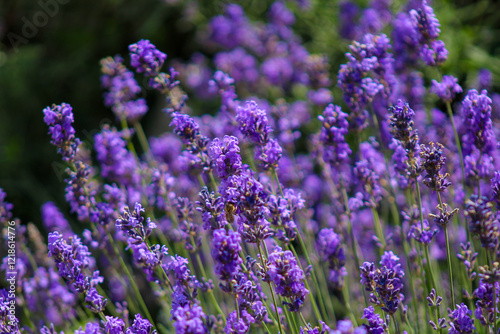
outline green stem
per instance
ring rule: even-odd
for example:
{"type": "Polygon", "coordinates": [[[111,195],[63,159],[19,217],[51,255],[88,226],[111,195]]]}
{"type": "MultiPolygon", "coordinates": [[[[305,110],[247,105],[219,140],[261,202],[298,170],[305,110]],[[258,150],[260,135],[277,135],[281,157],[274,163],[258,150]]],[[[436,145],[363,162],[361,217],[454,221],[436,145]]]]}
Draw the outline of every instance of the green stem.
{"type": "Polygon", "coordinates": [[[462,175],[463,185],[463,189],[465,196],[466,199],[467,197],[467,190],[465,176],[464,162],[462,150],[460,141],[456,126],[454,120],[451,104],[448,100],[446,103],[447,112],[451,122],[454,134],[455,142],[458,151],[460,162],[462,175]]]}
{"type": "Polygon", "coordinates": [[[396,334],[400,334],[400,330],[398,321],[397,321],[395,316],[393,315],[395,314],[391,314],[391,316],[395,325],[396,333],[396,334]]]}
{"type": "Polygon", "coordinates": [[[144,313],[150,322],[154,324],[150,313],[135,282],[135,280],[132,276],[128,268],[119,252],[115,242],[110,232],[106,230],[107,235],[109,239],[111,245],[119,261],[121,266],[128,278],[134,292],[144,313]]]}
{"type": "MultiPolygon", "coordinates": [[[[271,282],[268,282],[271,292],[271,294],[273,302],[275,309],[278,325],[280,332],[284,334],[283,328],[281,322],[277,304],[273,288],[271,282]]],[[[264,257],[264,253],[262,252],[261,245],[261,241],[257,243],[258,250],[261,256],[260,257],[261,263],[266,273],[267,273],[267,266],[264,257]]]]}
{"type": "MultiPolygon", "coordinates": [[[[451,299],[453,307],[455,304],[454,290],[453,277],[452,262],[451,258],[450,245],[448,231],[447,225],[445,225],[444,228],[446,247],[447,253],[447,257],[449,276],[451,295],[451,299]]],[[[440,192],[436,192],[440,207],[444,210],[444,208],[440,192]]]]}

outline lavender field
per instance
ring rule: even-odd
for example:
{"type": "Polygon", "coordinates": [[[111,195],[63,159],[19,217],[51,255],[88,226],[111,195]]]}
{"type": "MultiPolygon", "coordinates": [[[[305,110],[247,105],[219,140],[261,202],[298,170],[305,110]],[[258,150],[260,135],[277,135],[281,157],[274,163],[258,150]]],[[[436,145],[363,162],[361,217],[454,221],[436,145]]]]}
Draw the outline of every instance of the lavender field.
{"type": "MultiPolygon", "coordinates": [[[[44,130],[40,137],[26,129],[18,131],[39,146],[22,149],[23,141],[5,129],[0,187],[0,219],[3,241],[0,245],[0,333],[85,334],[183,334],[226,333],[337,334],[500,333],[500,96],[497,92],[500,69],[495,41],[497,29],[490,20],[490,35],[477,28],[490,3],[482,1],[475,6],[423,0],[317,1],[311,0],[216,2],[170,0],[156,3],[158,16],[134,31],[134,42],[110,41],[118,50],[101,55],[87,67],[59,67],[70,79],[73,71],[99,72],[94,80],[65,80],[66,92],[33,94],[33,104],[50,99],[29,118],[44,130]],[[21,169],[21,152],[33,157],[42,176],[21,169]],[[158,32],[155,20],[163,20],[178,36],[158,32]],[[460,17],[475,13],[477,21],[460,24],[460,17]],[[162,18],[167,12],[177,18],[171,22],[162,18]]],[[[15,32],[6,32],[0,58],[0,78],[34,52],[43,57],[42,40],[63,41],[46,30],[70,13],[64,6],[70,1],[48,0],[15,32]],[[38,32],[28,38],[29,22],[38,32]]],[[[25,124],[15,118],[15,107],[4,113],[8,124],[25,124]]],[[[68,62],[83,64],[75,53],[67,53],[68,62]]],[[[12,89],[22,89],[20,71],[12,89]]],[[[74,30],[64,38],[79,40],[74,30]]],[[[125,10],[125,1],[114,4],[125,10]]],[[[15,96],[0,93],[7,101],[15,96]]]]}

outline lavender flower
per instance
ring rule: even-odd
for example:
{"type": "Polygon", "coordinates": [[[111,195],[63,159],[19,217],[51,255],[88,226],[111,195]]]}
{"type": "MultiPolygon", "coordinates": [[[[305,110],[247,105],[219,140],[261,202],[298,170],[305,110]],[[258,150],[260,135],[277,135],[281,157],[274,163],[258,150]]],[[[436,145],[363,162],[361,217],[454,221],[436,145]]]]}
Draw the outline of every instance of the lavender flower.
{"type": "Polygon", "coordinates": [[[157,75],[167,57],[166,54],[156,49],[156,47],[148,40],[140,40],[139,42],[130,45],[129,48],[131,60],[131,65],[135,68],[138,73],[142,73],[149,77],[153,77],[157,75]]]}
{"type": "Polygon", "coordinates": [[[208,333],[207,329],[204,323],[205,314],[200,306],[196,304],[192,305],[187,304],[184,306],[180,306],[175,309],[172,314],[172,319],[174,322],[174,327],[177,334],[201,334],[208,333]]]}
{"type": "Polygon", "coordinates": [[[369,306],[369,307],[364,309],[363,317],[362,318],[367,320],[368,324],[363,325],[366,330],[367,334],[381,334],[385,333],[386,325],[384,321],[375,311],[373,306],[369,306]]]}
{"type": "Polygon", "coordinates": [[[348,115],[342,112],[341,107],[331,104],[329,104],[318,118],[322,123],[322,127],[319,139],[325,147],[323,154],[323,159],[327,162],[337,166],[347,162],[352,152],[345,138],[348,132],[348,128],[349,124],[347,120],[348,115]]]}
{"type": "Polygon", "coordinates": [[[365,262],[360,269],[361,282],[365,289],[365,290],[370,292],[370,301],[375,304],[381,306],[382,310],[389,314],[393,314],[397,311],[399,303],[403,298],[401,293],[403,286],[402,280],[404,273],[399,262],[399,258],[392,253],[387,251],[382,255],[380,263],[381,267],[380,269],[375,267],[374,263],[365,262]]]}
{"type": "Polygon", "coordinates": [[[420,154],[421,158],[421,168],[427,173],[424,177],[424,184],[432,190],[437,192],[441,192],[445,190],[451,183],[445,180],[449,175],[448,173],[444,174],[440,173],[442,168],[446,161],[446,157],[443,156],[443,145],[439,143],[433,144],[435,143],[431,142],[429,147],[421,144],[421,150],[420,154]]]}
{"type": "Polygon", "coordinates": [[[214,168],[220,178],[226,178],[231,175],[239,173],[242,167],[242,161],[240,153],[240,148],[238,145],[238,139],[233,136],[224,136],[222,143],[217,137],[211,143],[208,151],[210,157],[214,163],[215,167],[214,168]]]}
{"type": "Polygon", "coordinates": [[[449,75],[444,75],[441,83],[437,82],[436,80],[432,80],[432,84],[430,92],[435,94],[441,99],[446,102],[450,102],[454,99],[456,95],[462,92],[462,89],[458,82],[457,78],[449,75]]]}
{"type": "Polygon", "coordinates": [[[75,131],[72,125],[74,118],[72,108],[69,104],[63,103],[60,105],[53,105],[52,107],[48,107],[43,110],[44,116],[44,121],[49,127],[49,133],[51,136],[51,143],[58,148],[58,153],[62,155],[64,161],[73,162],[81,140],[75,137],[75,131]]]}
{"type": "Polygon", "coordinates": [[[152,232],[157,226],[154,222],[151,222],[149,216],[144,223],[144,217],[141,216],[141,212],[144,212],[145,210],[140,203],[136,203],[134,207],[134,211],[132,213],[128,207],[125,208],[122,214],[116,221],[116,228],[123,231],[129,237],[133,239],[133,243],[139,244],[143,242],[150,236],[152,232]]]}
{"type": "Polygon", "coordinates": [[[450,320],[450,324],[449,333],[454,334],[470,334],[474,332],[476,328],[474,326],[474,322],[472,318],[471,320],[472,311],[468,309],[466,305],[463,303],[460,305],[456,305],[456,309],[449,313],[450,320]]]}
{"type": "Polygon", "coordinates": [[[255,319],[244,309],[239,317],[236,311],[230,313],[228,317],[226,325],[223,331],[227,334],[243,334],[248,333],[251,324],[255,322],[255,319]]]}
{"type": "Polygon", "coordinates": [[[268,121],[265,110],[260,109],[256,102],[252,101],[248,101],[244,107],[237,107],[237,113],[236,120],[239,124],[240,131],[252,142],[256,144],[261,146],[266,144],[269,140],[269,135],[272,130],[272,128],[268,125],[268,121]]]}
{"type": "Polygon", "coordinates": [[[317,244],[318,253],[323,261],[327,262],[330,270],[329,281],[333,287],[338,289],[342,287],[344,278],[347,274],[345,267],[345,257],[344,250],[342,247],[340,237],[331,229],[324,228],[318,234],[316,245],[317,244]]]}
{"type": "Polygon", "coordinates": [[[124,119],[132,122],[140,119],[148,110],[145,99],[140,98],[136,100],[136,95],[141,92],[141,88],[135,79],[134,74],[123,65],[123,59],[118,56],[113,58],[109,57],[101,60],[101,70],[103,74],[101,80],[102,87],[107,90],[104,94],[104,103],[107,107],[111,107],[113,112],[119,120],[124,119]]]}
{"type": "Polygon", "coordinates": [[[124,334],[156,334],[157,332],[153,327],[153,326],[147,319],[143,319],[141,315],[140,314],[136,314],[132,326],[128,327],[124,334]]]}
{"type": "Polygon", "coordinates": [[[78,292],[85,295],[85,299],[88,303],[87,307],[92,311],[97,313],[103,311],[106,305],[107,300],[98,294],[95,288],[96,285],[103,282],[103,277],[99,276],[99,271],[94,271],[91,277],[84,274],[85,269],[94,267],[95,261],[88,250],[88,247],[82,244],[80,239],[76,235],[69,239],[69,244],[64,240],[62,235],[58,232],[53,232],[49,234],[49,242],[48,246],[49,254],[55,261],[59,271],[60,276],[67,280],[68,284],[78,292]]]}
{"type": "Polygon", "coordinates": [[[213,232],[214,239],[213,240],[212,256],[216,264],[214,271],[219,277],[219,279],[228,282],[232,280],[238,271],[239,265],[243,262],[239,255],[242,249],[241,246],[241,238],[238,232],[228,231],[224,229],[218,229],[213,232]]]}
{"type": "Polygon", "coordinates": [[[269,260],[268,271],[266,276],[266,280],[273,282],[276,286],[277,293],[284,298],[288,298],[289,301],[285,302],[291,312],[298,312],[303,305],[305,298],[310,292],[305,287],[304,281],[305,277],[303,271],[298,265],[296,258],[291,251],[284,251],[278,246],[276,246],[273,252],[269,256],[269,260]]]}
{"type": "Polygon", "coordinates": [[[498,226],[498,222],[495,215],[492,210],[493,206],[493,203],[488,201],[488,199],[484,197],[479,198],[477,195],[472,195],[470,199],[465,202],[465,216],[467,217],[468,227],[472,235],[480,240],[482,247],[493,249],[498,245],[499,230],[498,226]]]}

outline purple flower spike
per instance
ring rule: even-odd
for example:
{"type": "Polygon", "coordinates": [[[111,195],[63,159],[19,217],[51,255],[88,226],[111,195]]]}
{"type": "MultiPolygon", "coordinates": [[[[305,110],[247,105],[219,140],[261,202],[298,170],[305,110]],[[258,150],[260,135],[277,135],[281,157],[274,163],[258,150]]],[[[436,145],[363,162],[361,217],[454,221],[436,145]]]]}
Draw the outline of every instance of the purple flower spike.
{"type": "Polygon", "coordinates": [[[141,40],[136,43],[129,46],[130,55],[131,59],[131,66],[135,68],[138,73],[144,73],[147,77],[152,77],[156,76],[163,65],[167,57],[166,54],[156,49],[155,45],[154,45],[148,40],[141,40]]]}
{"type": "Polygon", "coordinates": [[[323,261],[328,263],[330,271],[329,281],[333,287],[338,289],[342,287],[344,278],[347,274],[345,267],[345,256],[339,236],[331,229],[324,228],[320,231],[317,238],[317,246],[318,252],[323,261]]]}
{"type": "Polygon", "coordinates": [[[209,155],[214,163],[215,170],[220,178],[226,178],[234,174],[236,174],[242,169],[242,161],[238,139],[235,137],[226,135],[221,142],[217,137],[212,141],[208,149],[209,155]]]}
{"type": "Polygon", "coordinates": [[[475,331],[474,322],[475,321],[471,318],[472,312],[463,302],[461,305],[456,305],[456,309],[449,313],[450,323],[449,334],[471,334],[475,331]]]}
{"type": "Polygon", "coordinates": [[[57,152],[63,156],[63,160],[70,162],[74,160],[76,154],[80,143],[79,139],[75,137],[75,130],[72,125],[74,118],[72,108],[69,104],[63,103],[60,105],[54,105],[50,108],[49,106],[43,110],[44,116],[44,121],[49,127],[49,133],[52,139],[50,143],[58,148],[57,152]]]}
{"type": "Polygon", "coordinates": [[[218,229],[213,232],[214,239],[213,240],[212,256],[216,264],[215,269],[214,269],[220,280],[229,281],[233,279],[237,273],[240,265],[243,262],[239,255],[242,250],[241,245],[241,238],[238,232],[236,232],[229,230],[226,234],[226,229],[218,229]]]}
{"type": "Polygon", "coordinates": [[[278,246],[276,246],[273,252],[269,256],[269,265],[266,279],[272,282],[276,285],[276,290],[279,295],[285,298],[289,298],[291,302],[284,302],[284,304],[288,305],[290,312],[298,312],[305,301],[305,297],[310,293],[305,287],[304,280],[305,278],[304,273],[299,266],[295,257],[291,251],[284,251],[278,246]]]}
{"type": "Polygon", "coordinates": [[[458,83],[458,79],[450,75],[444,75],[441,83],[437,82],[436,80],[432,80],[432,85],[430,89],[430,92],[435,94],[445,102],[450,102],[454,99],[456,95],[462,92],[462,88],[458,83]]]}

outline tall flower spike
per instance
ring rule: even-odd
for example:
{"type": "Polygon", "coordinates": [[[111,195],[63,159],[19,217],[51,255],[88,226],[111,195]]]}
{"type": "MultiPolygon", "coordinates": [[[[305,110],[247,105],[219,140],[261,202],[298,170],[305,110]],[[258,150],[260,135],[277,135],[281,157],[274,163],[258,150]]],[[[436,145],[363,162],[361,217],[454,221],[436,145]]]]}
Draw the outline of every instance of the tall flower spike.
{"type": "Polygon", "coordinates": [[[331,229],[325,228],[320,231],[317,238],[317,246],[318,252],[323,261],[327,262],[330,270],[329,282],[331,283],[334,288],[341,288],[343,285],[344,278],[347,274],[345,267],[345,256],[339,236],[331,229]]]}
{"type": "Polygon", "coordinates": [[[52,107],[48,107],[43,110],[44,116],[44,121],[49,127],[49,133],[52,139],[50,143],[58,148],[58,153],[62,155],[64,160],[69,162],[73,161],[77,152],[80,141],[79,139],[75,137],[75,130],[72,125],[74,118],[72,108],[69,104],[63,103],[60,105],[53,105],[52,107]]]}
{"type": "Polygon", "coordinates": [[[290,312],[298,312],[303,305],[305,298],[309,293],[304,284],[305,277],[303,271],[299,266],[295,257],[291,251],[284,251],[278,246],[276,246],[273,252],[269,256],[269,262],[266,280],[273,282],[276,286],[276,292],[285,299],[288,298],[289,302],[284,302],[288,307],[290,312]]]}
{"type": "Polygon", "coordinates": [[[473,236],[479,238],[482,247],[493,249],[498,245],[499,231],[498,223],[492,210],[494,205],[485,197],[478,198],[478,195],[472,195],[470,199],[466,201],[465,213],[464,213],[467,218],[469,230],[473,236]]]}
{"type": "Polygon", "coordinates": [[[419,150],[418,142],[419,138],[416,130],[413,129],[415,113],[409,106],[408,103],[403,103],[403,100],[398,100],[397,104],[391,107],[390,111],[392,114],[389,120],[394,138],[399,141],[406,152],[407,158],[406,163],[408,166],[408,176],[412,177],[419,174],[419,162],[417,158],[417,154],[419,150]]]}
{"type": "Polygon", "coordinates": [[[214,236],[212,248],[212,256],[216,264],[215,268],[215,272],[221,280],[229,282],[234,278],[238,271],[239,266],[243,262],[239,255],[242,250],[241,245],[241,238],[238,232],[231,231],[230,229],[227,233],[225,229],[219,229],[214,231],[213,236],[214,236]]]}
{"type": "Polygon", "coordinates": [[[447,173],[442,175],[440,172],[446,161],[446,159],[443,155],[443,145],[439,143],[435,143],[431,142],[429,146],[421,145],[421,150],[420,154],[421,158],[421,165],[422,169],[426,172],[423,183],[432,190],[437,192],[441,192],[445,190],[451,183],[445,180],[450,175],[447,173]]]}
{"type": "Polygon", "coordinates": [[[318,118],[322,124],[321,132],[319,138],[322,143],[325,147],[323,154],[323,158],[326,162],[337,165],[340,165],[347,161],[352,152],[345,138],[348,132],[349,123],[347,122],[348,115],[341,110],[340,106],[329,104],[318,118]]]}

